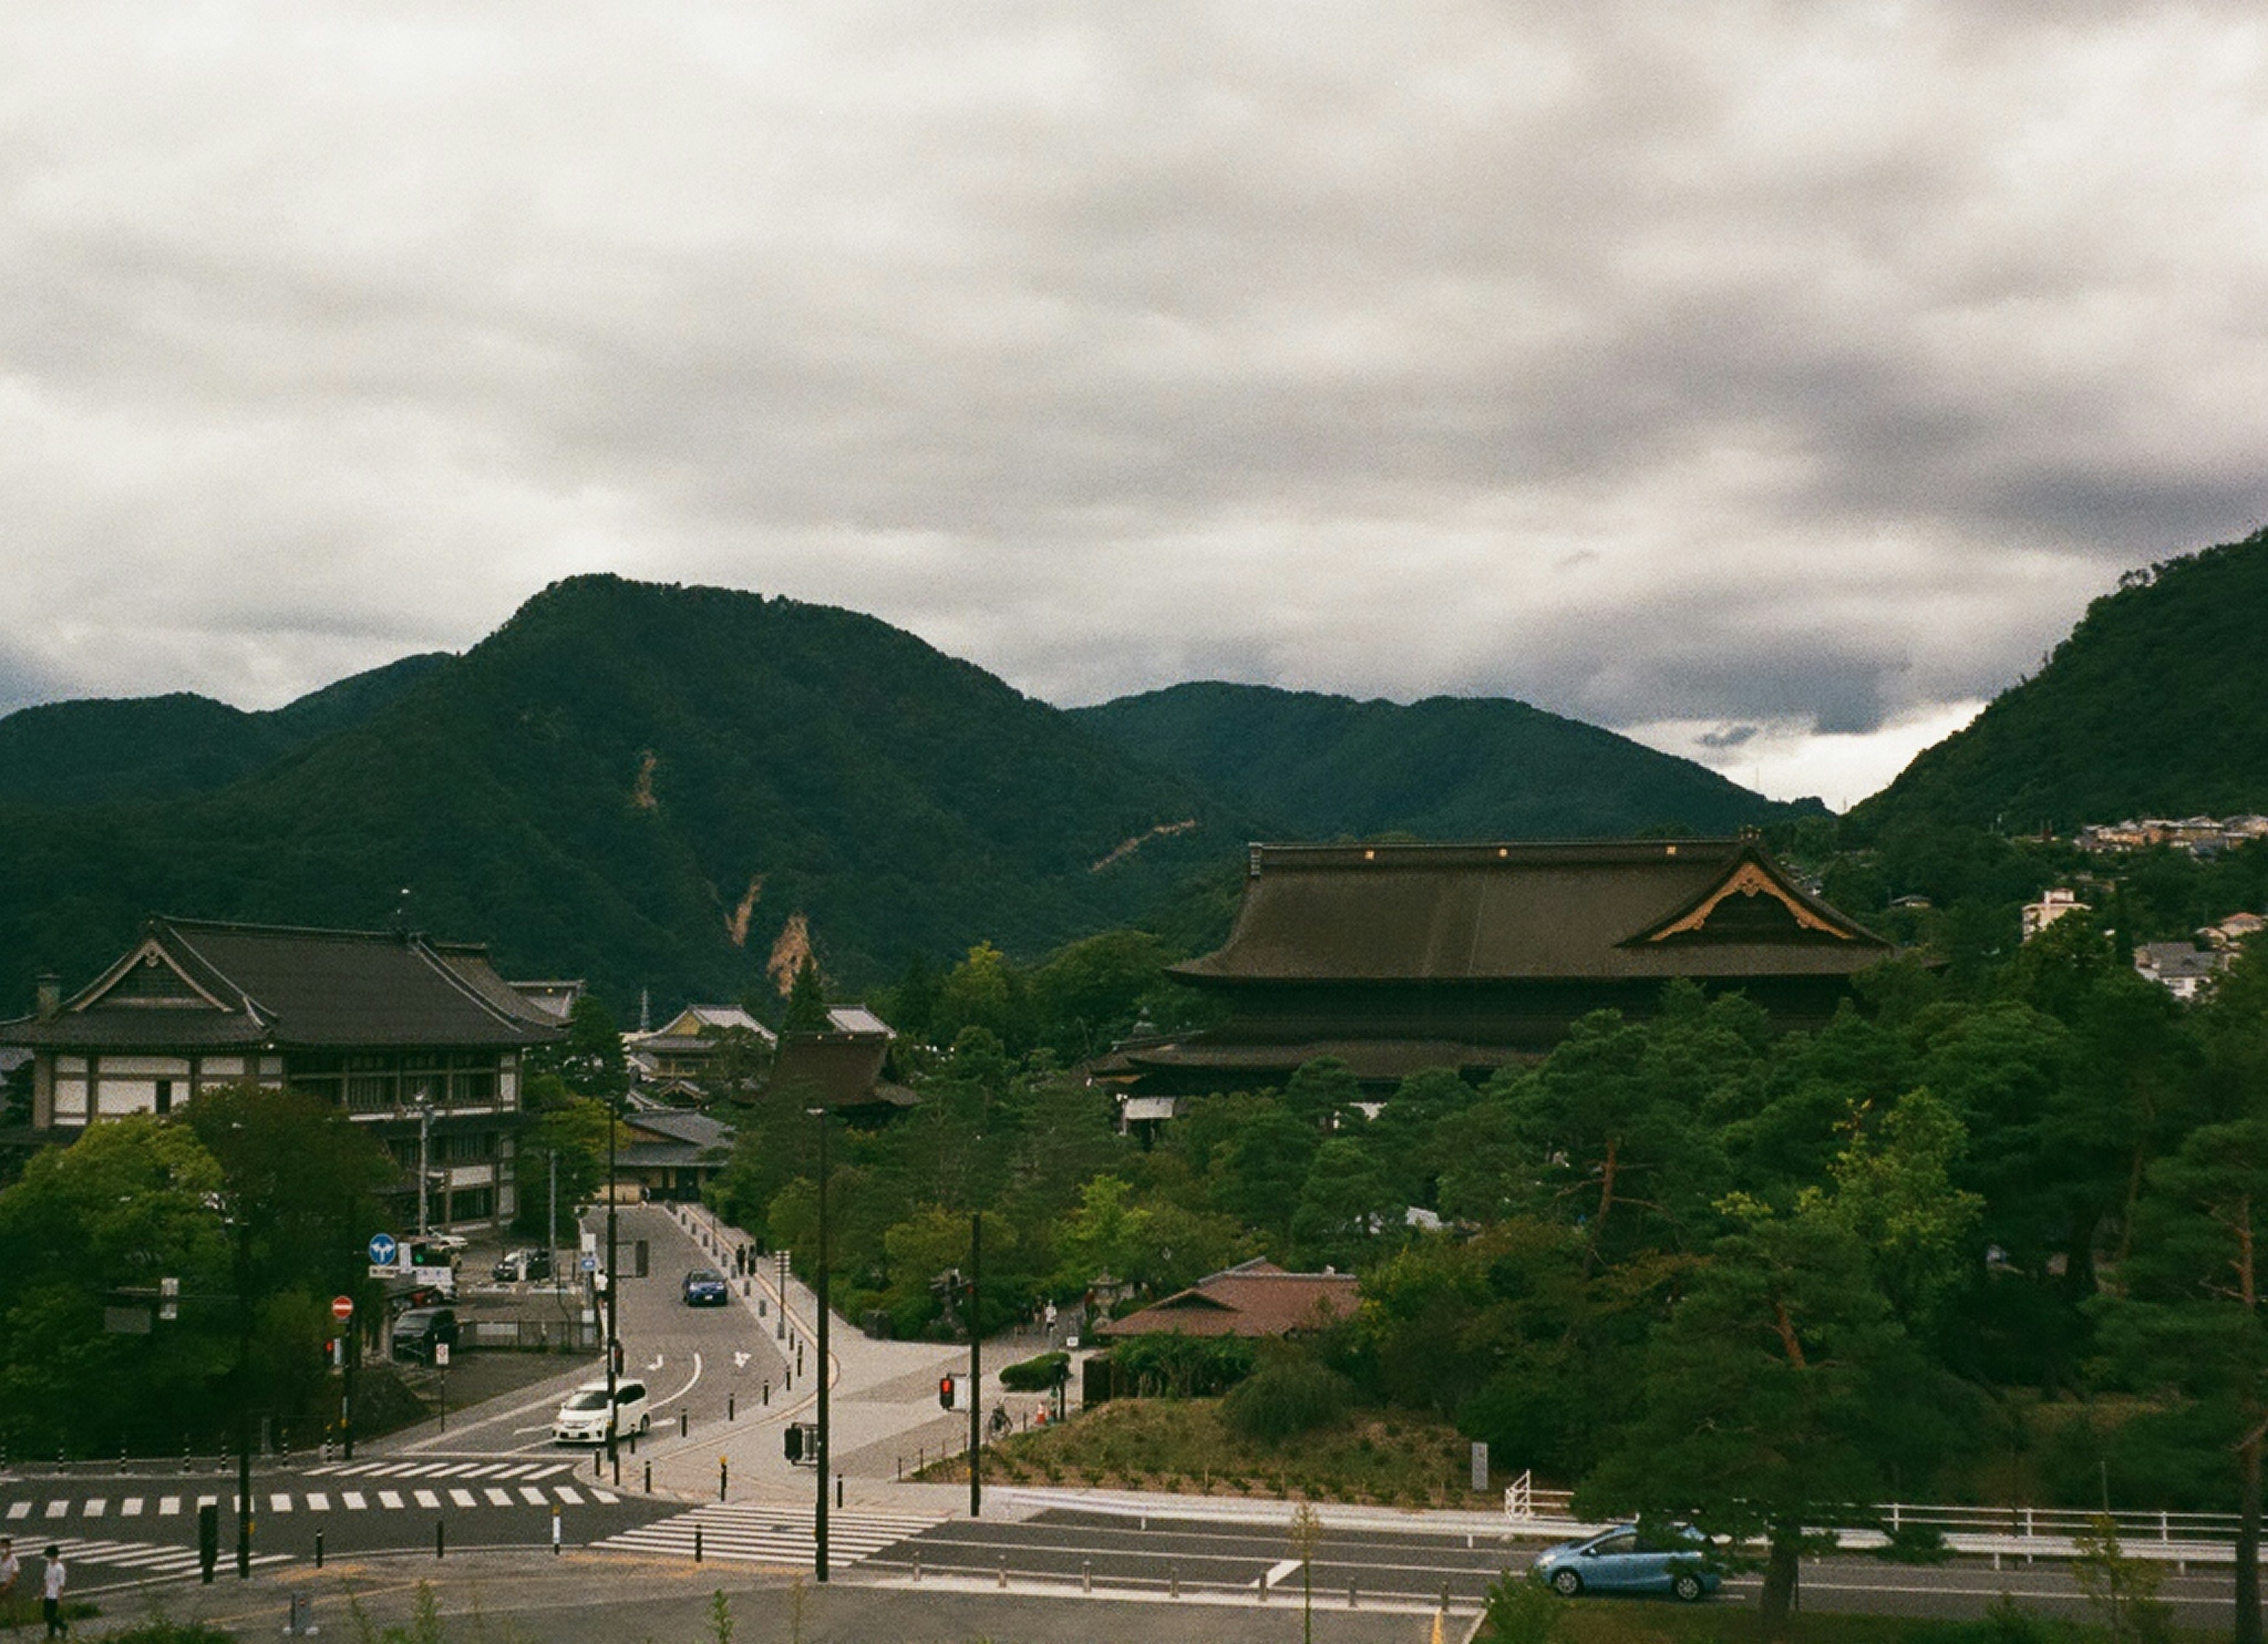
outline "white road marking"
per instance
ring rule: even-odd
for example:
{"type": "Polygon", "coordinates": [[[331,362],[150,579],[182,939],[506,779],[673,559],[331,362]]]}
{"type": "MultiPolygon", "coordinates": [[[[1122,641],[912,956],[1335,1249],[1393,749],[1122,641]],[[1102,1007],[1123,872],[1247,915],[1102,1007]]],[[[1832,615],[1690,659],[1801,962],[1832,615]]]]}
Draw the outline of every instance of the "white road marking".
{"type": "Polygon", "coordinates": [[[329,1501],[328,1494],[322,1492],[309,1492],[308,1499],[309,1510],[327,1513],[329,1509],[329,1501]]]}
{"type": "Polygon", "coordinates": [[[33,1504],[27,1500],[19,1500],[10,1505],[7,1510],[6,1518],[11,1521],[18,1520],[28,1516],[33,1509],[33,1504]]]}
{"type": "Polygon", "coordinates": [[[532,1505],[546,1505],[546,1498],[541,1490],[531,1485],[521,1485],[519,1490],[523,1500],[532,1505]]]}
{"type": "Polygon", "coordinates": [[[125,1517],[138,1516],[142,1515],[145,1499],[137,1496],[126,1498],[122,1501],[120,1509],[121,1516],[125,1517]]]}
{"type": "Polygon", "coordinates": [[[477,1507],[480,1503],[469,1489],[456,1486],[449,1491],[451,1500],[456,1507],[467,1508],[477,1507]]]}
{"type": "Polygon", "coordinates": [[[364,1510],[367,1505],[365,1497],[362,1493],[355,1491],[346,1491],[342,1493],[342,1501],[350,1511],[358,1511],[364,1510]]]}
{"type": "Polygon", "coordinates": [[[555,1493],[563,1503],[572,1505],[581,1505],[584,1499],[575,1489],[569,1485],[563,1485],[555,1486],[555,1493]]]}
{"type": "Polygon", "coordinates": [[[85,1517],[101,1517],[107,1508],[107,1498],[92,1498],[87,1500],[84,1511],[85,1517]]]}
{"type": "Polygon", "coordinates": [[[181,1507],[181,1498],[174,1495],[167,1495],[160,1498],[158,1505],[158,1515],[165,1516],[179,1515],[181,1507]]]}
{"type": "Polygon", "coordinates": [[[418,1506],[427,1509],[438,1509],[440,1505],[439,1498],[436,1493],[428,1489],[417,1489],[411,1493],[418,1506]]]}
{"type": "Polygon", "coordinates": [[[381,1508],[387,1509],[401,1509],[404,1505],[403,1498],[399,1493],[389,1490],[381,1490],[377,1493],[381,1508]]]}
{"type": "Polygon", "coordinates": [[[490,1485],[484,1487],[484,1493],[491,1505],[501,1507],[509,1507],[514,1505],[510,1492],[501,1487],[490,1485]]]}
{"type": "Polygon", "coordinates": [[[276,1513],[287,1513],[292,1510],[292,1498],[288,1493],[272,1493],[271,1497],[271,1510],[276,1513]]]}

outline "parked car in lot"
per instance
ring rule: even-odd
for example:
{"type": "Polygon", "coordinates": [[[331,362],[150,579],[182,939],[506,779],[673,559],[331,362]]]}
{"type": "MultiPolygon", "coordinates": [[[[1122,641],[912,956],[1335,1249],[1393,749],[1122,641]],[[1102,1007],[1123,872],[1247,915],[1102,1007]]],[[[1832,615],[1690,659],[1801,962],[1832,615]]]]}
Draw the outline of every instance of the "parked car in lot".
{"type": "Polygon", "coordinates": [[[683,1302],[688,1306],[725,1306],[729,1301],[731,1293],[727,1282],[717,1270],[703,1268],[690,1271],[684,1277],[681,1288],[683,1302]]]}
{"type": "Polygon", "coordinates": [[[437,1360],[436,1345],[446,1345],[453,1350],[459,1339],[459,1323],[453,1309],[446,1306],[415,1307],[399,1316],[394,1322],[391,1348],[393,1358],[431,1364],[437,1360]]]}
{"type": "MultiPolygon", "coordinates": [[[[556,1412],[553,1427],[553,1441],[561,1443],[604,1443],[608,1434],[608,1392],[606,1382],[602,1378],[581,1384],[556,1412]]],[[[649,1430],[651,1420],[647,1391],[642,1381],[619,1378],[615,1388],[614,1431],[618,1437],[649,1430]]]]}
{"type": "Polygon", "coordinates": [[[1549,1547],[1535,1559],[1532,1572],[1565,1597],[1591,1592],[1668,1594],[1682,1601],[1695,1602],[1718,1589],[1721,1578],[1709,1558],[1712,1543],[1698,1530],[1684,1525],[1642,1535],[1638,1525],[1621,1524],[1586,1539],[1549,1547]]]}
{"type": "Polygon", "coordinates": [[[549,1251],[541,1248],[509,1250],[492,1268],[492,1277],[499,1282],[549,1279],[552,1273],[552,1262],[549,1251]]]}

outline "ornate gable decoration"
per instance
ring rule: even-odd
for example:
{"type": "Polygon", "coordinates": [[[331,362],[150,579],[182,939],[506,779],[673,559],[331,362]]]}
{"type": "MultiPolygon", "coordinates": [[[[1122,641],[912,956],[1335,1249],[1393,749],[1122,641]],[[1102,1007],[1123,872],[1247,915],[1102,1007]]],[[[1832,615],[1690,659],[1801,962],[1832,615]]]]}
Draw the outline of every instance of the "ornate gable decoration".
{"type": "Polygon", "coordinates": [[[1624,946],[1664,942],[1764,943],[1784,942],[1857,942],[1865,933],[1840,921],[1791,888],[1753,857],[1744,857],[1731,873],[1699,900],[1665,922],[1629,939],[1624,946]]]}
{"type": "Polygon", "coordinates": [[[227,1012],[231,1007],[190,977],[155,938],[146,938],[72,1007],[82,1011],[97,1006],[146,1008],[197,1008],[227,1012]]]}

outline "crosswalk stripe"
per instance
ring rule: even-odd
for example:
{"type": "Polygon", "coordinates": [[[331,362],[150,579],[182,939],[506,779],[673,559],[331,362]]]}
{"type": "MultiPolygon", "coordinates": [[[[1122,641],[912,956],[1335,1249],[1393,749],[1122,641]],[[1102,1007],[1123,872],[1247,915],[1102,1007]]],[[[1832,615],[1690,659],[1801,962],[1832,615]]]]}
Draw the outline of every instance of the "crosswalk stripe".
{"type": "Polygon", "coordinates": [[[389,1490],[381,1490],[377,1493],[381,1507],[389,1509],[400,1509],[403,1505],[403,1498],[399,1493],[389,1490]]]}
{"type": "Polygon", "coordinates": [[[270,1498],[271,1510],[276,1513],[287,1513],[292,1511],[292,1496],[287,1493],[272,1493],[270,1498]]]}
{"type": "Polygon", "coordinates": [[[11,1521],[19,1520],[29,1515],[33,1508],[33,1503],[27,1500],[21,1500],[11,1504],[7,1510],[6,1518],[11,1521]]]}
{"type": "Polygon", "coordinates": [[[101,1517],[107,1508],[107,1498],[92,1498],[87,1500],[84,1511],[86,1517],[101,1517]]]}
{"type": "Polygon", "coordinates": [[[480,1505],[471,1490],[461,1487],[453,1487],[448,1493],[452,1501],[457,1507],[468,1508],[480,1505]]]}
{"type": "Polygon", "coordinates": [[[562,1485],[554,1486],[555,1493],[562,1502],[571,1505],[581,1505],[584,1498],[571,1486],[562,1485]]]}
{"type": "Polygon", "coordinates": [[[322,1492],[309,1492],[307,1497],[310,1511],[326,1512],[329,1511],[329,1500],[328,1494],[322,1492]]]}
{"type": "Polygon", "coordinates": [[[520,1485],[519,1493],[525,1501],[532,1505],[546,1505],[546,1499],[541,1491],[531,1485],[520,1485]]]}
{"type": "Polygon", "coordinates": [[[365,1509],[367,1504],[365,1496],[360,1491],[342,1491],[342,1500],[350,1511],[361,1511],[365,1509]]]}
{"type": "Polygon", "coordinates": [[[420,1508],[429,1509],[438,1509],[440,1505],[439,1497],[431,1489],[415,1489],[410,1493],[420,1508]]]}
{"type": "Polygon", "coordinates": [[[136,1496],[126,1498],[121,1503],[120,1514],[123,1517],[141,1516],[144,1503],[144,1498],[136,1496]]]}
{"type": "Polygon", "coordinates": [[[167,1495],[160,1498],[158,1508],[158,1515],[162,1516],[178,1515],[181,1507],[181,1498],[174,1495],[167,1495]]]}
{"type": "Polygon", "coordinates": [[[510,1507],[515,1504],[508,1490],[492,1485],[484,1487],[484,1493],[491,1505],[501,1507],[510,1507]]]}
{"type": "Polygon", "coordinates": [[[596,1501],[605,1504],[617,1504],[621,1498],[614,1493],[592,1486],[591,1495],[596,1501]]]}
{"type": "Polygon", "coordinates": [[[47,1503],[44,1516],[49,1519],[62,1518],[66,1515],[69,1507],[68,1500],[55,1500],[47,1503]]]}
{"type": "MultiPolygon", "coordinates": [[[[713,1504],[675,1517],[620,1532],[596,1544],[601,1546],[691,1558],[696,1528],[701,1531],[705,1558],[757,1563],[808,1563],[816,1553],[811,1508],[780,1510],[749,1505],[713,1504]]],[[[836,1513],[829,1518],[829,1562],[855,1563],[944,1522],[941,1518],[894,1514],[836,1513]]]]}

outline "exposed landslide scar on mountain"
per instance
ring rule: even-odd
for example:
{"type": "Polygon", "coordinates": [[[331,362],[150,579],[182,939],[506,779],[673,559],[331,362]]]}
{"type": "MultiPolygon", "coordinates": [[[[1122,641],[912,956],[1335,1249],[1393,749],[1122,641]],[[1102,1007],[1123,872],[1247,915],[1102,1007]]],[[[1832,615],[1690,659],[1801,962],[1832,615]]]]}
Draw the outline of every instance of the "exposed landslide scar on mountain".
{"type": "Polygon", "coordinates": [[[652,789],[652,779],[658,765],[658,756],[652,749],[642,750],[640,767],[635,784],[633,800],[638,808],[651,810],[658,808],[658,801],[652,789]]]}
{"type": "Polygon", "coordinates": [[[1199,826],[1198,820],[1193,818],[1154,826],[1143,834],[1125,839],[1108,855],[1091,865],[1090,873],[1099,873],[1133,855],[1146,843],[1153,839],[1170,837],[1195,829],[1199,826]]]}
{"type": "Polygon", "coordinates": [[[736,947],[745,947],[749,925],[754,909],[761,895],[764,876],[760,874],[751,877],[746,892],[726,921],[728,937],[736,947]]]}
{"type": "Polygon", "coordinates": [[[785,998],[791,992],[795,977],[804,962],[812,954],[807,922],[803,913],[796,912],[790,916],[774,945],[767,966],[767,972],[775,984],[781,997],[785,998]]]}

